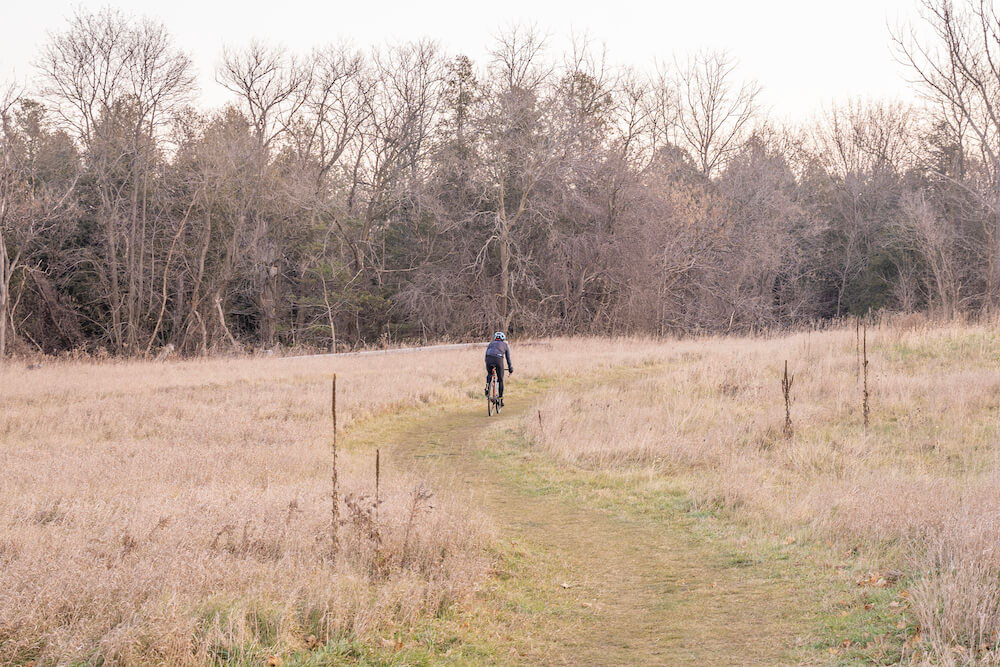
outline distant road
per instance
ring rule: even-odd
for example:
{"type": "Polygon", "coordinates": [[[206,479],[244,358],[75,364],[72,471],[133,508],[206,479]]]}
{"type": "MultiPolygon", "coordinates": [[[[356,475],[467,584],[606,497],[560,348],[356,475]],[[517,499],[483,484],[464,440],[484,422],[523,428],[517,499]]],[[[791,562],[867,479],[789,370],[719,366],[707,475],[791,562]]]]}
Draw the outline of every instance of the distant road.
{"type": "Polygon", "coordinates": [[[382,350],[366,350],[350,352],[313,354],[284,357],[286,359],[303,359],[329,357],[335,356],[339,357],[373,355],[379,355],[401,353],[409,353],[434,350],[444,350],[468,348],[473,347],[481,347],[485,348],[486,343],[478,343],[428,345],[424,346],[397,348],[393,348],[382,350]]]}
{"type": "MultiPolygon", "coordinates": [[[[280,357],[284,359],[302,359],[332,357],[341,357],[419,352],[423,351],[446,350],[480,347],[485,348],[489,341],[480,342],[430,345],[411,347],[393,348],[381,350],[365,350],[352,352],[326,353],[280,357]]],[[[550,344],[543,341],[533,340],[527,340],[516,345],[520,348],[527,347],[546,346],[550,344]]]]}

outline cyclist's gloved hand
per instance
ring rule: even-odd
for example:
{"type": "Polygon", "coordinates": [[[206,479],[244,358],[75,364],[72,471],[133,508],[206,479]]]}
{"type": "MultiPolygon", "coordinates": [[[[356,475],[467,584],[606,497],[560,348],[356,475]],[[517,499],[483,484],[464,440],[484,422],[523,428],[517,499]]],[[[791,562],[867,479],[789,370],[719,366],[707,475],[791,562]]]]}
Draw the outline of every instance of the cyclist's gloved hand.
{"type": "Polygon", "coordinates": [[[508,371],[510,374],[514,374],[512,373],[514,372],[512,368],[509,368],[508,371]]]}

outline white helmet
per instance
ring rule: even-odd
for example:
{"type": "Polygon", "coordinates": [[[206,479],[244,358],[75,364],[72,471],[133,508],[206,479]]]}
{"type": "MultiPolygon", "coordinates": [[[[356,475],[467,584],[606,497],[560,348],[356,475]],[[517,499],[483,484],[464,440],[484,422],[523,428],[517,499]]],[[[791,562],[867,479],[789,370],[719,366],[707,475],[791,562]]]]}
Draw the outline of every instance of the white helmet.
{"type": "Polygon", "coordinates": [[[494,340],[506,341],[506,335],[502,332],[498,331],[494,333],[494,340]]]}

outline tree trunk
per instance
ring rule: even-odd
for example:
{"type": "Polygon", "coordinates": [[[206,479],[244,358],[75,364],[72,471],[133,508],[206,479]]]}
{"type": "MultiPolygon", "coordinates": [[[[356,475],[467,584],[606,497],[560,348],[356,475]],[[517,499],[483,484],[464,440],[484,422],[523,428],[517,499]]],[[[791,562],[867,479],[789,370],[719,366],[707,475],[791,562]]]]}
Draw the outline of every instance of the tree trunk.
{"type": "Polygon", "coordinates": [[[185,305],[185,275],[183,271],[178,271],[176,282],[176,300],[173,307],[172,318],[172,329],[170,338],[175,342],[175,347],[178,340],[178,336],[183,326],[185,305]]]}
{"type": "Polygon", "coordinates": [[[6,347],[9,300],[9,290],[8,259],[2,234],[0,234],[0,362],[2,362],[6,354],[6,347]]]}
{"type": "Polygon", "coordinates": [[[140,250],[140,233],[138,227],[138,181],[133,172],[133,183],[130,206],[130,217],[128,229],[127,248],[125,255],[125,266],[127,283],[126,292],[126,346],[129,354],[134,356],[138,351],[137,325],[139,317],[139,309],[140,289],[138,283],[138,254],[140,250]]]}
{"type": "Polygon", "coordinates": [[[7,314],[8,290],[4,287],[0,285],[0,364],[6,356],[6,344],[7,330],[8,312],[7,314]]]}
{"type": "Polygon", "coordinates": [[[260,295],[261,307],[261,334],[263,345],[267,348],[273,347],[275,343],[276,325],[276,301],[278,266],[269,265],[264,268],[264,281],[260,295]]]}
{"type": "Polygon", "coordinates": [[[996,282],[997,260],[997,247],[1000,234],[996,233],[1000,226],[1000,213],[995,214],[994,227],[988,232],[987,285],[987,308],[991,313],[995,310],[996,304],[996,282]]]}
{"type": "MultiPolygon", "coordinates": [[[[7,326],[9,302],[10,261],[6,247],[6,242],[3,231],[5,226],[8,209],[8,194],[5,187],[0,193],[0,364],[4,360],[6,352],[7,326]]],[[[8,167],[9,154],[4,152],[4,169],[8,167]]]]}
{"type": "Polygon", "coordinates": [[[233,348],[238,347],[238,344],[226,324],[225,319],[225,314],[222,305],[221,289],[216,291],[213,299],[220,327],[220,328],[226,335],[233,348]]]}
{"type": "Polygon", "coordinates": [[[330,330],[330,344],[329,351],[332,353],[336,353],[336,330],[332,307],[330,301],[325,277],[321,274],[320,276],[320,280],[323,290],[323,296],[325,305],[328,323],[330,330]]]}
{"type": "Polygon", "coordinates": [[[505,215],[500,214],[498,221],[500,228],[500,313],[505,329],[509,324],[508,320],[510,313],[510,306],[509,302],[510,286],[509,266],[510,262],[510,249],[509,226],[505,215]]]}
{"type": "Polygon", "coordinates": [[[121,301],[118,270],[117,247],[117,236],[115,232],[115,223],[113,215],[106,212],[107,217],[105,221],[108,247],[106,255],[109,285],[109,303],[112,319],[112,340],[116,353],[120,354],[124,351],[121,315],[121,301]]]}

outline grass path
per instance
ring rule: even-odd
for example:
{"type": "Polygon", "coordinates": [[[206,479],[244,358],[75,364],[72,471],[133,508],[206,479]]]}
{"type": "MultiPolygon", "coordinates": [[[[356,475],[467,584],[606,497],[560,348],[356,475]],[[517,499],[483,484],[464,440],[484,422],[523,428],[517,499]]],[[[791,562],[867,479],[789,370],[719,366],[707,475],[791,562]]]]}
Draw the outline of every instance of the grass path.
{"type": "Polygon", "coordinates": [[[397,465],[425,467],[431,475],[466,487],[470,501],[483,506],[499,528],[513,572],[501,572],[493,595],[495,607],[473,615],[466,642],[481,643],[487,661],[557,664],[776,664],[802,661],[818,605],[804,578],[786,553],[765,559],[743,558],[725,538],[715,539],[676,503],[666,503],[654,517],[606,509],[584,500],[564,482],[542,473],[530,451],[519,450],[511,429],[531,410],[543,386],[513,388],[508,406],[499,418],[488,419],[481,401],[430,407],[416,415],[395,421],[381,420],[351,437],[357,444],[392,443],[387,460],[397,465]]]}

